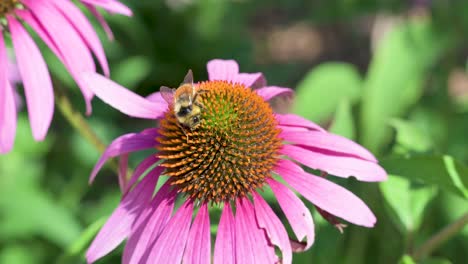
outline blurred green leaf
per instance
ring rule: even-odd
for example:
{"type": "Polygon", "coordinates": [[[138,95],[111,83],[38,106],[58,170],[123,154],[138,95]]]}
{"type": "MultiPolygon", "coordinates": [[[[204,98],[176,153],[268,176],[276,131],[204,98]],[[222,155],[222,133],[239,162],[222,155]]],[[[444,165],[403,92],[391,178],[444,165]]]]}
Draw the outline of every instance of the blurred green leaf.
{"type": "Polygon", "coordinates": [[[0,250],[0,263],[11,264],[27,264],[32,263],[30,264],[38,263],[37,258],[37,256],[27,247],[20,246],[14,245],[9,245],[9,246],[0,250]]]}
{"type": "Polygon", "coordinates": [[[419,152],[425,152],[431,149],[432,145],[431,141],[427,134],[421,129],[411,122],[399,119],[394,119],[389,123],[396,129],[397,133],[396,136],[396,140],[399,146],[404,148],[405,150],[409,150],[419,152]]]}
{"type": "Polygon", "coordinates": [[[345,137],[354,140],[356,135],[355,132],[355,126],[354,122],[350,103],[347,99],[343,99],[338,105],[336,110],[332,124],[329,130],[331,132],[345,137]]]}
{"type": "Polygon", "coordinates": [[[433,30],[429,21],[421,19],[404,23],[398,26],[385,37],[376,51],[370,65],[363,88],[361,117],[362,139],[363,144],[376,153],[389,137],[389,130],[387,126],[389,120],[402,114],[417,101],[421,94],[426,71],[439,57],[448,44],[447,38],[433,30]]]}
{"type": "Polygon", "coordinates": [[[381,164],[389,174],[403,177],[416,182],[421,182],[427,184],[432,184],[468,199],[468,168],[464,165],[458,162],[451,157],[446,155],[441,156],[425,156],[403,157],[394,157],[383,159],[381,160],[381,164]]]}
{"type": "Polygon", "coordinates": [[[345,99],[352,103],[359,99],[361,92],[362,80],[358,72],[354,66],[350,64],[332,62],[334,63],[325,63],[318,66],[311,70],[299,84],[297,87],[294,108],[294,113],[298,114],[316,122],[322,122],[332,114],[340,102],[345,99]]]}
{"type": "Polygon", "coordinates": [[[403,234],[417,230],[422,222],[424,210],[426,206],[432,199],[435,195],[437,191],[436,186],[428,185],[415,184],[407,179],[393,175],[389,175],[388,181],[383,182],[379,185],[384,197],[391,209],[393,215],[403,234]]]}
{"type": "Polygon", "coordinates": [[[150,62],[146,59],[140,56],[136,57],[131,57],[124,60],[118,64],[113,67],[111,75],[114,81],[120,84],[125,87],[132,88],[137,86],[139,82],[140,82],[146,77],[147,77],[151,70],[151,66],[150,62]]]}
{"type": "MultiPolygon", "coordinates": [[[[453,263],[449,260],[441,258],[429,258],[422,261],[418,262],[420,264],[450,264],[453,263]]],[[[405,254],[399,262],[399,264],[416,264],[417,262],[410,256],[405,254]]]]}
{"type": "Polygon", "coordinates": [[[416,264],[416,263],[411,256],[407,255],[405,255],[400,259],[399,264],[416,264]]]}

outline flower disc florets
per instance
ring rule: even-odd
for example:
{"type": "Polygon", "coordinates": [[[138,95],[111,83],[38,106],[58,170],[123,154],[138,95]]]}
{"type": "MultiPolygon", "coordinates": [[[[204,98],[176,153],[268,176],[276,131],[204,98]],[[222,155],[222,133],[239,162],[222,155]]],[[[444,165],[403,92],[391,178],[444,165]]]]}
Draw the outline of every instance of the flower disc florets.
{"type": "Polygon", "coordinates": [[[0,18],[4,18],[6,14],[11,13],[9,12],[13,11],[19,2],[18,0],[0,0],[0,18]]]}
{"type": "Polygon", "coordinates": [[[201,123],[195,129],[185,128],[178,123],[171,105],[161,123],[159,142],[159,157],[164,160],[161,166],[166,168],[165,174],[172,177],[172,183],[179,191],[194,199],[205,201],[218,202],[231,200],[245,195],[264,184],[267,177],[271,177],[271,170],[276,163],[281,142],[279,136],[279,130],[271,108],[260,96],[245,86],[224,81],[210,81],[197,84],[201,104],[202,102],[201,123]]]}

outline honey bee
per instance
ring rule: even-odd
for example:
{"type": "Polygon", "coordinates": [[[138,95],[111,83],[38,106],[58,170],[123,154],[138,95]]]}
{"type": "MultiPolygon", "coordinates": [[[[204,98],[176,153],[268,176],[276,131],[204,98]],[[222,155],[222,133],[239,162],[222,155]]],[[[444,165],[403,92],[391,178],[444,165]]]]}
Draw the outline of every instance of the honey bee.
{"type": "Polygon", "coordinates": [[[200,125],[200,117],[203,106],[199,99],[200,99],[199,95],[202,91],[197,88],[193,83],[193,74],[191,70],[189,70],[182,83],[177,89],[173,89],[163,86],[160,89],[161,95],[164,99],[173,109],[179,125],[182,129],[187,128],[193,130],[200,125]]]}

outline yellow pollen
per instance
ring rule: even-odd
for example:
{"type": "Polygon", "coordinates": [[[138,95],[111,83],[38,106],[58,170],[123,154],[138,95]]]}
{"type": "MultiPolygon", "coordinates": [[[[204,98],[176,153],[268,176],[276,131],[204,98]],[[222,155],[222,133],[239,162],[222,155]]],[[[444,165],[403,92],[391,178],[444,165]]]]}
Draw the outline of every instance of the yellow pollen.
{"type": "Polygon", "coordinates": [[[7,14],[11,13],[16,7],[19,2],[19,0],[0,0],[0,18],[4,18],[7,14]]]}
{"type": "Polygon", "coordinates": [[[166,168],[165,175],[170,176],[172,185],[182,193],[193,199],[217,203],[231,200],[248,194],[255,189],[263,186],[266,178],[271,177],[271,171],[277,161],[281,140],[279,136],[279,130],[271,108],[260,96],[245,86],[224,81],[209,81],[198,84],[198,89],[204,91],[199,95],[202,104],[201,121],[199,126],[192,130],[178,124],[173,109],[169,109],[161,123],[158,152],[158,157],[164,160],[161,166],[166,168]]]}

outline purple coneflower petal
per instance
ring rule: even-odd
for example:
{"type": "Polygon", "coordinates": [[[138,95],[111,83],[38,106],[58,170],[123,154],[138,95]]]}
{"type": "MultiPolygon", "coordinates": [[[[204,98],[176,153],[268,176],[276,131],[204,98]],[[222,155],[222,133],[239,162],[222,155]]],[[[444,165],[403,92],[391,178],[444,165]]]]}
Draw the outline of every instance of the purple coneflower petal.
{"type": "Polygon", "coordinates": [[[157,155],[150,155],[150,156],[144,159],[137,167],[134,172],[132,176],[123,190],[123,194],[125,195],[137,181],[143,173],[144,173],[160,159],[155,156],[157,155]]]}
{"type": "Polygon", "coordinates": [[[98,21],[105,32],[109,40],[113,41],[114,40],[114,36],[112,31],[110,27],[104,18],[95,7],[89,4],[84,3],[85,6],[98,21]]]}
{"type": "Polygon", "coordinates": [[[162,96],[160,92],[156,92],[147,96],[146,99],[157,104],[162,108],[167,109],[168,104],[167,103],[167,102],[162,96]]]}
{"type": "Polygon", "coordinates": [[[175,204],[176,196],[177,198],[175,190],[170,191],[170,184],[165,183],[158,191],[149,206],[145,207],[133,225],[131,234],[126,244],[122,258],[124,264],[138,264],[145,255],[149,255],[148,249],[150,249],[153,243],[159,236],[169,220],[175,204]]]}
{"type": "Polygon", "coordinates": [[[320,149],[313,149],[309,147],[302,147],[291,145],[284,145],[280,152],[285,155],[313,169],[321,170],[333,175],[346,178],[352,176],[356,177],[359,181],[381,181],[387,178],[386,173],[377,163],[348,156],[343,156],[342,154],[320,149]]]}
{"type": "Polygon", "coordinates": [[[259,263],[259,264],[263,263],[265,264],[278,263],[279,258],[275,255],[275,249],[268,239],[264,230],[259,227],[255,218],[255,211],[253,206],[248,198],[240,198],[240,207],[237,207],[236,210],[242,210],[244,214],[245,220],[245,224],[246,234],[250,234],[251,239],[254,252],[255,264],[259,263]]]}
{"type": "Polygon", "coordinates": [[[251,233],[247,229],[248,224],[244,210],[241,209],[240,199],[238,198],[236,201],[235,227],[235,238],[236,236],[235,245],[236,263],[255,264],[255,254],[257,253],[254,249],[254,242],[251,233]]]}
{"type": "Polygon", "coordinates": [[[81,2],[101,7],[106,10],[113,13],[116,13],[128,16],[132,16],[132,11],[128,7],[117,1],[113,0],[80,0],[81,2]]]}
{"type": "Polygon", "coordinates": [[[288,264],[292,263],[292,251],[291,246],[287,232],[284,226],[281,221],[262,197],[257,193],[253,191],[253,196],[255,208],[255,213],[256,217],[259,227],[264,229],[268,237],[272,244],[276,245],[281,250],[282,254],[282,264],[288,264]]]}
{"type": "Polygon", "coordinates": [[[187,264],[209,264],[211,258],[210,254],[211,250],[210,231],[210,222],[208,208],[208,206],[205,202],[200,208],[198,213],[193,222],[188,239],[186,247],[184,254],[182,263],[187,264]]]}
{"type": "Polygon", "coordinates": [[[325,132],[325,130],[318,125],[306,119],[296,115],[292,114],[281,114],[275,113],[275,117],[279,124],[279,125],[286,126],[297,127],[302,128],[306,128],[319,131],[325,132]]]}
{"type": "Polygon", "coordinates": [[[273,191],[282,210],[285,214],[298,240],[301,241],[306,237],[307,243],[305,250],[309,248],[313,243],[315,238],[314,225],[312,217],[309,210],[297,196],[292,191],[282,184],[272,179],[267,179],[268,184],[273,191]]]}
{"type": "Polygon", "coordinates": [[[340,153],[345,153],[363,159],[374,162],[377,162],[376,158],[372,155],[369,151],[358,144],[350,140],[340,136],[328,133],[323,133],[315,131],[288,131],[282,130],[279,136],[285,140],[285,141],[307,146],[334,151],[340,153]]]}
{"type": "Polygon", "coordinates": [[[99,62],[105,75],[109,77],[109,68],[107,60],[101,43],[95,31],[89,21],[86,17],[80,10],[77,6],[75,6],[72,2],[64,1],[53,0],[53,3],[57,9],[59,9],[62,13],[73,26],[80,35],[89,48],[92,50],[99,62]]]}
{"type": "Polygon", "coordinates": [[[210,81],[217,80],[222,80],[231,81],[235,79],[239,72],[239,67],[236,61],[232,60],[227,60],[216,59],[209,61],[207,64],[207,68],[209,79],[210,81]]]}
{"type": "Polygon", "coordinates": [[[266,85],[266,81],[262,73],[239,73],[232,82],[235,82],[243,84],[247,87],[249,87],[253,89],[257,89],[265,86],[266,85]]]}
{"type": "Polygon", "coordinates": [[[267,86],[269,87],[264,87],[254,91],[259,95],[266,101],[268,101],[277,96],[284,96],[291,97],[294,95],[294,91],[292,90],[293,89],[274,86],[267,86]]]}
{"type": "Polygon", "coordinates": [[[164,228],[152,247],[148,259],[152,263],[179,264],[181,261],[188,237],[193,211],[193,202],[190,200],[186,200],[182,206],[177,210],[176,214],[172,217],[164,228]]]}
{"type": "Polygon", "coordinates": [[[0,153],[7,153],[12,149],[15,137],[16,132],[17,112],[14,93],[13,88],[10,83],[10,80],[8,74],[9,65],[6,48],[4,42],[3,34],[0,33],[0,153]]]}
{"type": "Polygon", "coordinates": [[[8,14],[7,18],[11,34],[19,70],[23,81],[31,126],[33,135],[36,140],[43,140],[46,135],[52,119],[54,110],[54,99],[52,83],[46,64],[42,56],[40,51],[32,39],[20,23],[12,16],[8,14]]]}
{"type": "Polygon", "coordinates": [[[134,93],[112,81],[94,72],[82,73],[82,79],[88,88],[94,92],[99,98],[116,109],[129,116],[147,119],[157,119],[162,117],[167,108],[154,103],[134,93]]]}
{"type": "Polygon", "coordinates": [[[92,173],[91,173],[89,182],[92,183],[94,180],[98,172],[104,164],[108,159],[114,157],[124,154],[132,152],[146,149],[155,147],[157,143],[155,139],[158,135],[156,129],[150,128],[143,131],[139,133],[131,133],[123,135],[117,138],[109,145],[100,158],[93,169],[92,173]]]}
{"type": "Polygon", "coordinates": [[[125,189],[127,189],[127,178],[126,180],[127,175],[128,163],[129,154],[127,153],[128,154],[123,154],[119,157],[119,161],[118,178],[119,185],[121,192],[124,192],[125,189]]]}
{"type": "Polygon", "coordinates": [[[214,264],[233,264],[237,263],[235,258],[236,254],[236,250],[235,245],[236,245],[235,232],[235,221],[233,213],[231,207],[229,203],[225,203],[222,212],[218,228],[214,250],[214,264]]]}
{"type": "Polygon", "coordinates": [[[160,175],[156,173],[150,173],[129,194],[125,196],[116,209],[109,218],[93,241],[86,254],[87,263],[92,263],[103,256],[107,254],[120,244],[130,234],[133,223],[144,207],[150,202],[158,179],[160,175]]]}
{"type": "Polygon", "coordinates": [[[344,188],[325,179],[305,172],[298,165],[291,161],[287,160],[280,160],[275,168],[275,172],[282,176],[288,184],[294,188],[302,195],[311,202],[329,213],[344,219],[354,224],[360,225],[368,227],[373,227],[376,221],[375,217],[365,203],[352,193],[344,188]]]}

